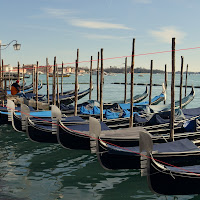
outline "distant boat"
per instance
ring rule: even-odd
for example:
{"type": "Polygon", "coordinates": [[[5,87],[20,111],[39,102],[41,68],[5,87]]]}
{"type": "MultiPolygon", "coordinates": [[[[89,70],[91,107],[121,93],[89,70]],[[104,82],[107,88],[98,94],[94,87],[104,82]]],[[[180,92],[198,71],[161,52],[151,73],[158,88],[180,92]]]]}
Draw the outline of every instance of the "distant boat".
{"type": "Polygon", "coordinates": [[[142,76],[144,75],[140,74],[137,76],[144,77],[142,76]]]}
{"type": "MultiPolygon", "coordinates": [[[[70,74],[63,74],[63,77],[70,77],[70,74]]],[[[53,74],[49,74],[49,77],[53,77],[53,74]]],[[[62,77],[62,74],[58,74],[58,77],[62,77]]]]}
{"type": "Polygon", "coordinates": [[[115,76],[117,75],[113,73],[109,73],[106,75],[111,76],[115,76]]]}

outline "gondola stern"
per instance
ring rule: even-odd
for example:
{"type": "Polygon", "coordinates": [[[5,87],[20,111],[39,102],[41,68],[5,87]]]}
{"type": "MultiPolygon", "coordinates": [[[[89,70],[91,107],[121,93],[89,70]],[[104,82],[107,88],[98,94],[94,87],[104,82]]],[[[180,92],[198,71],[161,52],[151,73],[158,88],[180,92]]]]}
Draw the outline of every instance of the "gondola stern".
{"type": "Polygon", "coordinates": [[[21,104],[21,119],[22,131],[26,131],[26,118],[30,116],[30,109],[27,105],[23,104],[21,104]]]}
{"type": "Polygon", "coordinates": [[[101,131],[101,126],[98,120],[92,117],[90,117],[89,120],[89,129],[90,141],[90,145],[91,153],[96,153],[97,151],[97,139],[99,135],[100,137],[101,131]]]}
{"type": "Polygon", "coordinates": [[[147,176],[148,164],[148,158],[152,152],[153,148],[153,144],[152,139],[150,134],[146,132],[140,132],[139,143],[140,154],[141,154],[140,160],[141,172],[141,176],[147,176]]]}
{"type": "Polygon", "coordinates": [[[13,117],[13,113],[15,109],[15,103],[11,100],[7,99],[7,104],[6,105],[8,112],[8,121],[12,122],[13,118],[11,117],[13,117]]]}
{"type": "Polygon", "coordinates": [[[58,125],[57,125],[59,120],[62,118],[62,114],[60,109],[55,105],[52,105],[51,107],[51,111],[52,125],[52,134],[57,134],[58,132],[58,125]]]}

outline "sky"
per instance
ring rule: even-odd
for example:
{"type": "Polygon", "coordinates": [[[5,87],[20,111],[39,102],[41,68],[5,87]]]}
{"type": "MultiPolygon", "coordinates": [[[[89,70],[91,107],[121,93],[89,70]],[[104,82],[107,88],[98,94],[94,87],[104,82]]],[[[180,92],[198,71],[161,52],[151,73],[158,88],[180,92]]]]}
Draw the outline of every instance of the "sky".
{"type": "Polygon", "coordinates": [[[199,10],[200,4],[200,0],[134,0],[63,0],[0,0],[0,39],[3,44],[7,44],[13,40],[17,40],[21,45],[21,51],[14,51],[12,46],[14,42],[6,49],[1,51],[1,56],[5,63],[16,67],[18,60],[21,64],[33,64],[38,61],[40,66],[46,65],[46,58],[50,59],[48,64],[53,65],[53,61],[55,56],[59,67],[63,61],[66,66],[75,66],[76,55],[79,48],[79,66],[90,66],[90,60],[92,55],[94,69],[97,65],[96,61],[98,52],[103,48],[104,67],[106,68],[111,66],[124,67],[125,56],[128,56],[128,66],[131,65],[132,46],[133,38],[135,38],[135,68],[140,67],[149,69],[151,60],[153,60],[153,68],[163,70],[166,63],[168,71],[171,71],[171,48],[172,38],[176,37],[176,50],[185,49],[189,50],[176,51],[176,71],[180,71],[181,61],[181,56],[184,56],[184,71],[188,63],[190,71],[200,71],[200,48],[193,49],[191,48],[200,47],[200,28],[199,24],[200,14],[199,10]],[[164,53],[155,53],[157,52],[166,52],[164,53]]]}

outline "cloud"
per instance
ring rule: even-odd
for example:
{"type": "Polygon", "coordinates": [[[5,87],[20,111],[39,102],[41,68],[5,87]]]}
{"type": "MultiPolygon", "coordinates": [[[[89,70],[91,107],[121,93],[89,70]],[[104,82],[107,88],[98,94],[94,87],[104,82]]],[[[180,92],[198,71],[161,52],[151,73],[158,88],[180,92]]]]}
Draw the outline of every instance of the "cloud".
{"type": "Polygon", "coordinates": [[[47,8],[43,8],[45,18],[46,17],[51,17],[63,20],[67,23],[73,26],[86,28],[95,29],[119,29],[128,30],[132,29],[122,24],[109,23],[102,20],[95,20],[81,19],[76,17],[76,16],[78,12],[74,11],[75,10],[61,9],[47,8]]]}
{"type": "Polygon", "coordinates": [[[117,40],[116,39],[118,40],[121,39],[132,38],[130,37],[124,37],[109,35],[104,35],[100,34],[102,35],[96,34],[83,34],[83,37],[85,37],[89,39],[110,39],[108,40],[113,39],[117,40]]]}
{"type": "Polygon", "coordinates": [[[97,21],[88,20],[80,19],[73,19],[69,21],[71,25],[79,27],[89,28],[96,29],[124,29],[129,30],[132,29],[128,27],[121,24],[117,24],[105,22],[97,21]]]}
{"type": "Polygon", "coordinates": [[[156,38],[160,41],[166,43],[171,43],[171,40],[174,36],[176,39],[176,43],[181,43],[181,42],[184,38],[186,35],[187,34],[178,30],[176,29],[178,28],[172,27],[161,27],[163,28],[159,28],[161,29],[156,31],[154,30],[150,31],[150,34],[156,38]]]}
{"type": "Polygon", "coordinates": [[[64,19],[69,16],[73,14],[78,13],[72,10],[64,9],[45,8],[43,9],[45,13],[51,16],[58,18],[64,19]]]}
{"type": "Polygon", "coordinates": [[[133,0],[135,3],[148,4],[152,3],[152,1],[150,0],[133,0]]]}

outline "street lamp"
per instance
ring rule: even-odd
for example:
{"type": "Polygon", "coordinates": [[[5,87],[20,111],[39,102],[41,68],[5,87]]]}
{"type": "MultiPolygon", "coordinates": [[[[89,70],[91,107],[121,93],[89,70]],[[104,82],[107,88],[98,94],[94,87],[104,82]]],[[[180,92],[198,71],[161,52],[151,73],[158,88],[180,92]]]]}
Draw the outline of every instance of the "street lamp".
{"type": "Polygon", "coordinates": [[[13,40],[9,43],[4,45],[3,44],[2,45],[0,40],[0,51],[1,50],[5,50],[11,43],[16,42],[13,46],[14,48],[14,50],[20,50],[21,46],[21,44],[19,44],[18,45],[17,40],[13,40]],[[4,48],[2,49],[2,47],[6,47],[4,48]]]}
{"type": "Polygon", "coordinates": [[[15,44],[13,46],[14,50],[20,50],[21,46],[21,44],[19,44],[18,45],[17,40],[13,40],[9,43],[4,45],[2,44],[1,43],[1,39],[0,41],[0,68],[1,66],[1,50],[5,50],[8,46],[10,46],[11,43],[15,42],[15,44]],[[2,48],[3,47],[5,48],[2,48]]]}
{"type": "Polygon", "coordinates": [[[15,51],[16,50],[20,50],[21,46],[21,44],[19,44],[16,42],[17,43],[13,45],[15,51]]]}

